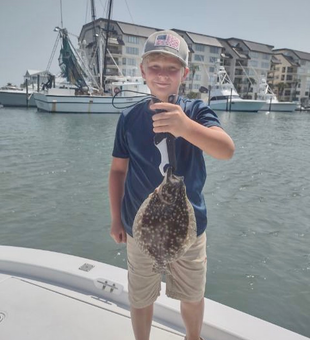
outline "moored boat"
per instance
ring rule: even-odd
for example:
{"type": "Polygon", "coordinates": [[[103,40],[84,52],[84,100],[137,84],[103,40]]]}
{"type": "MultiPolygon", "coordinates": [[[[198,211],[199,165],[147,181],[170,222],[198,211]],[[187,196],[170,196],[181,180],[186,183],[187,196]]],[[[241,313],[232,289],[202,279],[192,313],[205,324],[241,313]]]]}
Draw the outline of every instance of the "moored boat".
{"type": "Polygon", "coordinates": [[[5,107],[35,107],[36,105],[35,101],[33,96],[34,90],[30,89],[27,92],[26,89],[11,87],[2,87],[4,88],[0,88],[0,104],[1,104],[5,107]]]}
{"type": "Polygon", "coordinates": [[[210,107],[214,110],[228,111],[251,112],[258,112],[266,102],[262,100],[258,100],[242,99],[237,92],[235,88],[224,67],[225,66],[217,66],[217,70],[215,76],[216,80],[214,80],[209,94],[210,98],[210,107]]]}
{"type": "MultiPolygon", "coordinates": [[[[56,113],[119,113],[124,109],[133,105],[139,102],[148,96],[150,92],[142,77],[126,78],[122,74],[110,76],[106,76],[106,64],[108,48],[110,20],[111,10],[109,13],[107,29],[104,34],[96,27],[94,2],[91,2],[93,16],[93,27],[95,39],[93,48],[94,54],[91,60],[86,60],[74,47],[69,37],[67,29],[57,27],[56,30],[59,35],[56,43],[61,39],[62,45],[60,52],[59,63],[62,72],[62,76],[66,78],[69,84],[64,87],[53,88],[52,86],[48,86],[45,90],[34,94],[34,99],[39,110],[56,113]]],[[[109,7],[112,8],[112,0],[109,0],[109,7]]],[[[119,65],[116,65],[120,74],[119,65]]]]}
{"type": "Polygon", "coordinates": [[[122,110],[135,104],[146,98],[149,91],[142,78],[133,80],[120,81],[111,83],[111,92],[116,94],[115,96],[111,94],[103,95],[89,95],[77,94],[75,89],[69,88],[53,88],[34,94],[35,100],[38,110],[55,113],[98,113],[102,114],[107,113],[120,113],[122,110]]]}
{"type": "Polygon", "coordinates": [[[259,100],[263,100],[266,102],[260,110],[261,111],[265,111],[286,112],[293,112],[295,111],[297,107],[297,103],[293,102],[279,102],[274,92],[272,91],[265,78],[262,78],[259,87],[257,98],[259,100]]]}
{"type": "MultiPolygon", "coordinates": [[[[127,280],[127,271],[107,264],[70,255],[35,249],[5,246],[0,246],[0,338],[14,340],[31,340],[54,339],[60,340],[111,339],[134,340],[131,324],[128,299],[127,280]]],[[[207,340],[305,340],[309,339],[301,335],[205,298],[205,312],[202,329],[202,336],[207,340]]],[[[152,339],[169,340],[183,340],[185,333],[179,309],[179,301],[167,298],[164,294],[166,284],[162,283],[162,292],[154,307],[154,319],[151,332],[152,339]]]]}

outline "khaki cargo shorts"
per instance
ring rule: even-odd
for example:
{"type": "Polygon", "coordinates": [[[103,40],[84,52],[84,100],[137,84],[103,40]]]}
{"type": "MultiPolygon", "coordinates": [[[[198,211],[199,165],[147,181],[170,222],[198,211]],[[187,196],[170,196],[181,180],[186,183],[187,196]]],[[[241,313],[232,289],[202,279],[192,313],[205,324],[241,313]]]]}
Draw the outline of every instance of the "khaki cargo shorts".
{"type": "MultiPolygon", "coordinates": [[[[201,234],[203,235],[198,236],[196,241],[182,257],[175,262],[169,264],[170,274],[166,273],[166,295],[177,300],[193,302],[201,300],[204,296],[206,280],[207,263],[206,250],[206,233],[201,234]]],[[[153,304],[160,294],[162,274],[152,272],[153,261],[143,253],[138,247],[135,241],[131,236],[127,235],[127,253],[128,275],[128,280],[129,300],[132,306],[136,308],[143,308],[153,304]]]]}

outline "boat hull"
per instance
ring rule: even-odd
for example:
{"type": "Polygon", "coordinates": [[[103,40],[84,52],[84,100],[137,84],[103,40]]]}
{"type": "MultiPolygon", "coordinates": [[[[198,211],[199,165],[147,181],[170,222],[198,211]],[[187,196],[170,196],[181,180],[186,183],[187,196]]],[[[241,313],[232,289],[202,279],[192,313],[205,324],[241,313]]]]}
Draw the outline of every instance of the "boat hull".
{"type": "Polygon", "coordinates": [[[246,100],[241,99],[239,100],[232,100],[231,102],[226,100],[218,100],[212,101],[210,102],[210,106],[213,110],[226,111],[247,112],[258,112],[263,106],[265,102],[264,101],[246,100]]]}
{"type": "Polygon", "coordinates": [[[266,102],[260,110],[260,111],[264,111],[283,112],[293,112],[295,111],[297,107],[297,103],[287,102],[278,102],[272,103],[266,102]]]}
{"type": "Polygon", "coordinates": [[[1,104],[5,107],[35,107],[36,105],[33,95],[30,92],[28,95],[28,106],[27,103],[27,95],[25,91],[16,91],[0,90],[0,104],[1,104]]]}
{"type": "MultiPolygon", "coordinates": [[[[130,319],[129,309],[127,271],[107,264],[87,259],[65,254],[26,248],[4,246],[0,246],[0,323],[0,338],[14,340],[30,340],[53,339],[62,340],[73,339],[78,340],[103,338],[108,339],[115,339],[134,340],[130,319]]],[[[202,337],[209,340],[310,340],[303,336],[265,321],[205,298],[205,313],[202,326],[202,337]]],[[[154,320],[152,328],[153,339],[170,340],[176,340],[183,339],[185,331],[179,309],[179,301],[165,297],[165,283],[162,283],[161,293],[154,305],[154,320]]]]}
{"type": "Polygon", "coordinates": [[[52,95],[41,93],[35,93],[34,96],[37,108],[42,111],[56,113],[93,113],[100,114],[119,113],[126,108],[139,102],[147,97],[144,96],[122,97],[115,97],[113,102],[116,107],[112,106],[112,96],[79,96],[71,95],[73,96],[61,95],[52,95]]]}

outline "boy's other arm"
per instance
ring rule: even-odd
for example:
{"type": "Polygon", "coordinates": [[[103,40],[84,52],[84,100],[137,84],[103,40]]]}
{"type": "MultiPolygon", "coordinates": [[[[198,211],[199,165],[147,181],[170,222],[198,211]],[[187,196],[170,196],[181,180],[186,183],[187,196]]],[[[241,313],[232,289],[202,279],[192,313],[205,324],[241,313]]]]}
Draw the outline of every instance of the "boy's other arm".
{"type": "Polygon", "coordinates": [[[128,159],[119,158],[113,157],[110,170],[109,181],[109,195],[110,201],[111,221],[111,225],[110,236],[114,239],[116,243],[126,243],[126,233],[123,225],[121,219],[121,204],[124,193],[124,185],[126,177],[128,165],[128,159]]]}

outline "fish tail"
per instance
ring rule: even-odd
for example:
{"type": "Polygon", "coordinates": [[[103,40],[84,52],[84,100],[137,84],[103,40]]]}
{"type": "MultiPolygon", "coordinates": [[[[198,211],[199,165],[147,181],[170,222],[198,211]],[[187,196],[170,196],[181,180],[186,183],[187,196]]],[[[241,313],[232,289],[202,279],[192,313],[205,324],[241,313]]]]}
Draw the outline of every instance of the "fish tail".
{"type": "Polygon", "coordinates": [[[154,273],[163,274],[167,274],[172,275],[172,274],[169,267],[168,268],[167,264],[163,263],[154,262],[152,270],[154,273]]]}

